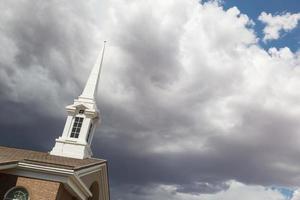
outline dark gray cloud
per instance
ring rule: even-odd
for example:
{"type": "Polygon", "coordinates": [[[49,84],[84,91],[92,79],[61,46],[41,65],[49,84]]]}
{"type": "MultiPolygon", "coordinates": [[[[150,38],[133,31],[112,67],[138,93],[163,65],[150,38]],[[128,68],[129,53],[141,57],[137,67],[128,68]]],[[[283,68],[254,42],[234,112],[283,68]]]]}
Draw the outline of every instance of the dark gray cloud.
{"type": "Polygon", "coordinates": [[[156,186],[175,186],[170,195],[182,194],[214,193],[230,188],[228,181],[233,179],[247,184],[293,186],[299,186],[299,138],[298,134],[300,127],[298,123],[299,111],[298,101],[300,94],[296,89],[300,84],[297,78],[300,72],[296,70],[299,65],[299,56],[284,49],[267,52],[255,44],[256,36],[249,27],[250,20],[235,8],[225,11],[216,3],[201,4],[197,2],[169,1],[162,3],[132,1],[128,2],[64,1],[13,1],[0,3],[0,9],[6,11],[0,14],[0,103],[4,106],[0,115],[0,125],[4,138],[0,141],[2,145],[46,151],[51,150],[55,140],[61,133],[65,121],[64,106],[72,102],[79,94],[102,41],[108,38],[109,44],[106,52],[98,99],[103,121],[93,141],[93,149],[95,156],[107,159],[109,163],[112,192],[112,196],[117,199],[137,199],[141,196],[147,196],[151,199],[156,186]]]}

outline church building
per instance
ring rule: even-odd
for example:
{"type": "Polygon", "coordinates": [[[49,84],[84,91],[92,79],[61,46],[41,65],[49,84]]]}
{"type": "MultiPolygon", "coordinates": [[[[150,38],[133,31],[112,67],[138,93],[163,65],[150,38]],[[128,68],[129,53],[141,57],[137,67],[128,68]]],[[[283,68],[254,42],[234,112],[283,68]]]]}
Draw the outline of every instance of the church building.
{"type": "Polygon", "coordinates": [[[55,140],[55,144],[50,153],[4,147],[0,147],[0,200],[98,200],[110,200],[109,191],[107,161],[105,160],[92,157],[91,145],[96,126],[101,122],[100,112],[97,108],[95,99],[102,65],[105,48],[105,42],[103,49],[96,62],[91,72],[81,95],[76,99],[72,105],[66,106],[67,114],[66,122],[61,136],[55,140]]]}

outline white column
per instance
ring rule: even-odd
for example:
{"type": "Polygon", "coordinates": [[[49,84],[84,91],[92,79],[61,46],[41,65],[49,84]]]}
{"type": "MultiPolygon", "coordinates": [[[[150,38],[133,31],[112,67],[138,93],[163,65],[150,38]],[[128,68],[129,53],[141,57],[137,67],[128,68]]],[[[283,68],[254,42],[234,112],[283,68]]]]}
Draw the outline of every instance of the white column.
{"type": "Polygon", "coordinates": [[[80,132],[78,140],[81,143],[85,143],[86,145],[86,138],[88,133],[89,127],[91,120],[90,118],[84,118],[80,132]]]}
{"type": "Polygon", "coordinates": [[[62,139],[66,139],[68,138],[68,134],[69,134],[71,127],[72,129],[73,120],[73,116],[69,115],[67,118],[64,129],[62,135],[62,139]]]}

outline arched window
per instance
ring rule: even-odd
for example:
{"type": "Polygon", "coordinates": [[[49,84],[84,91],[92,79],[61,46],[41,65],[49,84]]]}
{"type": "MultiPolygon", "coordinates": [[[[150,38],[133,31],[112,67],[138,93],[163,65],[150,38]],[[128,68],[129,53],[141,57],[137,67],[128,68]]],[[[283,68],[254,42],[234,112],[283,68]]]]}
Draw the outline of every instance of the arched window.
{"type": "Polygon", "coordinates": [[[4,198],[4,200],[29,200],[29,194],[28,192],[25,188],[21,187],[15,187],[11,189],[6,193],[6,194],[4,198]]]}

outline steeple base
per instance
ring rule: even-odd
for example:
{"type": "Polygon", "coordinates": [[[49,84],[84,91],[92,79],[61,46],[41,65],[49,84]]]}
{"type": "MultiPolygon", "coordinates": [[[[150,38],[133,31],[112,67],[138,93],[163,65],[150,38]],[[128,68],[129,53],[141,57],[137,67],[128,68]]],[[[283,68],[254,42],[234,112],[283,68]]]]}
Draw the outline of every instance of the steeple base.
{"type": "Polygon", "coordinates": [[[92,156],[92,153],[89,145],[71,141],[68,141],[62,140],[59,138],[60,139],[56,139],[56,141],[55,145],[50,153],[51,155],[62,156],[67,157],[80,159],[89,158],[92,156]]]}

